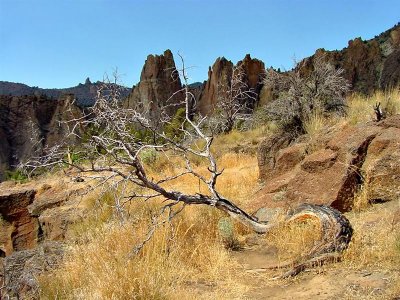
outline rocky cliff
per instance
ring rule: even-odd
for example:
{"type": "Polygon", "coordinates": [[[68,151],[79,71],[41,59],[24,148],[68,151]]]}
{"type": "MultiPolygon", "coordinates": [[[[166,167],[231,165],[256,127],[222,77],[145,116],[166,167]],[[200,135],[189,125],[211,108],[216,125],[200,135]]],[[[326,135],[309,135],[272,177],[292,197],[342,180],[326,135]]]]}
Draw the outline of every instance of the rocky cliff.
{"type": "Polygon", "coordinates": [[[167,50],[161,55],[149,55],[146,60],[142,70],[139,83],[135,86],[133,88],[130,94],[124,102],[124,107],[136,108],[150,116],[155,122],[159,117],[161,112],[164,111],[170,116],[174,115],[177,109],[182,103],[184,99],[184,94],[181,92],[182,86],[179,76],[177,72],[173,56],[171,50],[167,50]]]}
{"type": "MultiPolygon", "coordinates": [[[[83,84],[81,83],[76,86],[67,88],[55,89],[46,89],[37,87],[33,87],[20,83],[16,83],[4,81],[0,81],[0,95],[15,96],[30,96],[45,97],[55,99],[59,99],[63,95],[73,94],[75,97],[77,105],[84,107],[93,105],[96,97],[98,88],[102,86],[103,83],[99,81],[92,83],[88,77],[83,84]]],[[[118,86],[121,92],[121,97],[125,98],[129,95],[130,89],[122,86],[118,86]]]]}
{"type": "MultiPolygon", "coordinates": [[[[223,57],[216,60],[212,67],[209,68],[208,74],[208,78],[204,85],[203,90],[198,99],[196,111],[203,115],[211,114],[214,110],[216,105],[222,98],[223,89],[229,86],[232,78],[232,72],[234,65],[232,62],[223,57]]],[[[236,65],[237,68],[241,68],[243,75],[241,79],[248,89],[250,89],[256,93],[256,100],[249,98],[245,100],[247,107],[252,108],[255,106],[258,101],[258,95],[262,86],[262,78],[265,72],[265,67],[263,62],[257,59],[252,59],[248,53],[243,60],[239,61],[236,65]]]]}
{"type": "Polygon", "coordinates": [[[36,96],[0,96],[0,135],[1,139],[0,148],[0,181],[5,178],[5,171],[16,166],[22,161],[35,155],[41,155],[46,147],[50,147],[66,136],[66,125],[61,122],[80,114],[80,110],[75,105],[71,105],[74,99],[74,95],[62,95],[59,100],[48,99],[46,96],[36,96]]]}
{"type": "Polygon", "coordinates": [[[309,58],[305,59],[302,72],[309,72],[312,70],[315,57],[325,55],[327,60],[336,67],[344,68],[344,77],[351,83],[353,91],[367,94],[377,89],[386,89],[397,85],[400,81],[400,26],[399,24],[370,40],[365,41],[360,38],[350,40],[347,47],[341,50],[335,51],[327,51],[323,49],[317,50],[315,54],[309,58]]]}

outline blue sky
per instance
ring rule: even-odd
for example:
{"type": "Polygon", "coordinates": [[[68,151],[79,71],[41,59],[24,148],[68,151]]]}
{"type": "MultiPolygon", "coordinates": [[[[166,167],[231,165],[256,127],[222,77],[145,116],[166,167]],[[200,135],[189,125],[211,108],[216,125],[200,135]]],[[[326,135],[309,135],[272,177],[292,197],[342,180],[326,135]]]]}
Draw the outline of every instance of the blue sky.
{"type": "Polygon", "coordinates": [[[350,39],[357,37],[369,39],[393,26],[400,21],[400,0],[365,0],[361,1],[343,0],[328,1],[322,0],[241,1],[181,0],[156,1],[146,0],[0,0],[0,80],[20,82],[45,88],[57,88],[73,86],[89,77],[92,81],[101,80],[105,72],[111,73],[116,66],[125,85],[130,86],[138,82],[143,64],[148,54],[160,54],[169,47],[175,55],[179,51],[185,58],[186,64],[193,67],[188,71],[192,82],[206,80],[208,67],[221,55],[236,63],[248,53],[264,61],[266,65],[288,69],[292,67],[294,58],[299,59],[312,55],[317,48],[332,50],[344,48],[350,39]]]}

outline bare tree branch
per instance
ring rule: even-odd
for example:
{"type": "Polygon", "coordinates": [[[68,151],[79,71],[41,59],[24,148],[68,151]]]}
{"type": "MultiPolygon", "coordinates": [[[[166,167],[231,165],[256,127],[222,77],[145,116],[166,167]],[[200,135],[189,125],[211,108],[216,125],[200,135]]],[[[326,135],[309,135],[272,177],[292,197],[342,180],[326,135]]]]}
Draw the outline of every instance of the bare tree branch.
{"type": "MultiPolygon", "coordinates": [[[[213,135],[205,133],[200,127],[204,120],[194,121],[191,117],[190,111],[194,98],[188,87],[188,79],[183,58],[180,54],[182,68],[178,71],[184,82],[184,94],[185,116],[177,129],[181,134],[180,138],[172,137],[165,133],[162,126],[153,122],[146,113],[138,109],[122,107],[116,79],[112,82],[106,83],[98,90],[96,104],[79,116],[67,121],[70,129],[69,135],[79,136],[79,143],[72,146],[64,142],[47,150],[45,155],[30,160],[23,165],[31,173],[40,168],[64,167],[69,166],[75,168],[79,175],[96,181],[98,187],[113,191],[116,211],[123,219],[125,203],[138,199],[150,200],[160,197],[165,198],[167,203],[163,206],[158,215],[153,216],[152,223],[144,241],[135,248],[133,253],[138,253],[151,238],[158,227],[168,222],[183,210],[186,205],[209,205],[225,212],[258,233],[266,233],[276,225],[260,221],[237,206],[218,192],[216,185],[223,172],[218,166],[212,151],[213,135]],[[169,177],[155,179],[150,177],[144,159],[148,151],[178,155],[184,159],[185,167],[169,177]],[[191,194],[169,189],[166,184],[183,176],[192,176],[207,186],[208,192],[191,194]],[[203,159],[207,164],[207,174],[201,174],[192,167],[190,155],[203,159]],[[146,192],[132,192],[127,188],[131,184],[146,192]]],[[[242,100],[253,95],[243,84],[241,70],[237,68],[233,70],[233,76],[230,86],[225,90],[228,101],[224,104],[225,116],[232,122],[240,117],[246,107],[242,100]]],[[[339,235],[332,236],[332,231],[324,227],[325,232],[334,241],[345,245],[341,248],[329,249],[325,251],[337,251],[346,248],[349,240],[341,240],[339,235]]],[[[170,119],[161,119],[161,125],[170,124],[170,119]]],[[[315,206],[315,211],[322,213],[326,210],[315,206]]],[[[344,222],[344,226],[351,226],[344,222]]]]}
{"type": "Polygon", "coordinates": [[[326,114],[330,114],[334,113],[345,114],[345,98],[346,94],[349,90],[350,86],[343,76],[344,69],[336,69],[326,61],[326,57],[322,55],[314,58],[312,68],[306,75],[301,72],[305,66],[306,59],[299,63],[294,70],[284,73],[277,72],[271,68],[267,72],[264,82],[264,84],[279,94],[279,98],[267,106],[267,113],[270,119],[279,122],[285,131],[290,131],[297,135],[305,133],[305,123],[316,111],[326,114]]]}

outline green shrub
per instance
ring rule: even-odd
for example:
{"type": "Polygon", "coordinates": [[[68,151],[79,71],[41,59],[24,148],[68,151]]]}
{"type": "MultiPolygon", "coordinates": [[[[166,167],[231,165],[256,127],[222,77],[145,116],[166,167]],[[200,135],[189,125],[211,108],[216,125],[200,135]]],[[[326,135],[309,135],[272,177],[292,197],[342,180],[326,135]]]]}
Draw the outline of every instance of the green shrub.
{"type": "Polygon", "coordinates": [[[6,171],[6,180],[9,180],[22,183],[27,181],[28,179],[28,177],[26,173],[21,170],[17,169],[16,170],[6,171]]]}
{"type": "Polygon", "coordinates": [[[143,150],[140,155],[141,160],[143,164],[150,165],[154,164],[157,161],[158,155],[156,150],[152,148],[144,150],[143,150]]]}
{"type": "Polygon", "coordinates": [[[186,116],[186,112],[185,108],[179,108],[174,115],[171,120],[164,128],[164,132],[167,137],[176,141],[180,141],[184,137],[184,133],[182,130],[182,126],[184,126],[184,124],[186,116]]]}
{"type": "Polygon", "coordinates": [[[226,217],[219,219],[218,226],[218,231],[226,248],[232,250],[239,250],[241,246],[236,236],[234,225],[231,218],[227,217],[226,217]]]}

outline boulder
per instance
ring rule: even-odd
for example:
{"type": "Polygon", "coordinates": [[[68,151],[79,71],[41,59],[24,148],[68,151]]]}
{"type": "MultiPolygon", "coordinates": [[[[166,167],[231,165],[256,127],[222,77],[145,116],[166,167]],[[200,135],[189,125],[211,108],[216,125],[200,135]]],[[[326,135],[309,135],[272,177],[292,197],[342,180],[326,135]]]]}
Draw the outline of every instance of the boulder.
{"type": "Polygon", "coordinates": [[[320,145],[319,150],[306,154],[311,147],[304,143],[296,144],[280,150],[275,149],[284,147],[285,143],[279,143],[281,136],[268,137],[259,149],[259,162],[260,178],[264,183],[264,187],[258,194],[253,204],[254,208],[263,207],[291,207],[304,202],[329,205],[341,211],[348,211],[352,209],[355,194],[362,185],[366,185],[368,192],[367,198],[371,202],[387,201],[400,198],[400,116],[396,115],[378,123],[371,123],[355,126],[346,126],[319,138],[320,145]]]}
{"type": "Polygon", "coordinates": [[[87,190],[86,182],[66,182],[62,181],[52,186],[44,185],[37,194],[34,201],[27,207],[31,216],[37,217],[41,231],[42,239],[49,240],[60,240],[64,239],[68,226],[82,219],[87,209],[82,203],[81,198],[87,190]]]}
{"type": "Polygon", "coordinates": [[[304,143],[297,143],[291,147],[285,148],[278,151],[276,158],[275,166],[273,170],[272,176],[278,176],[284,173],[293,169],[296,165],[302,161],[306,154],[306,149],[307,145],[304,143]]]}
{"type": "Polygon", "coordinates": [[[85,191],[85,183],[71,183],[61,182],[51,186],[47,184],[42,185],[35,197],[34,201],[27,207],[30,214],[37,217],[47,210],[56,207],[58,207],[64,204],[68,201],[73,201],[75,197],[77,197],[85,191]]]}
{"type": "Polygon", "coordinates": [[[7,299],[39,299],[39,284],[36,278],[42,273],[54,269],[59,265],[63,256],[65,250],[65,246],[61,242],[47,241],[35,249],[18,251],[5,258],[3,262],[5,286],[5,291],[2,295],[7,299]]]}
{"type": "MultiPolygon", "coordinates": [[[[261,181],[265,181],[271,178],[271,173],[274,172],[279,173],[279,171],[275,169],[276,163],[276,156],[279,150],[285,148],[290,145],[291,139],[284,135],[273,135],[264,139],[260,144],[257,157],[258,161],[259,173],[259,178],[261,181]]],[[[286,164],[281,158],[280,165],[286,164]]],[[[290,150],[286,150],[290,152],[294,152],[296,151],[290,150]]]]}
{"type": "Polygon", "coordinates": [[[367,196],[370,202],[380,202],[389,201],[395,199],[400,199],[400,128],[391,127],[382,131],[372,142],[368,150],[367,158],[363,167],[363,171],[365,175],[366,184],[368,192],[367,196]]]}
{"type": "Polygon", "coordinates": [[[41,230],[42,230],[43,238],[47,240],[63,240],[67,231],[68,226],[78,221],[82,221],[84,217],[86,212],[86,208],[75,203],[68,205],[64,205],[57,207],[47,209],[38,217],[41,230]]]}

